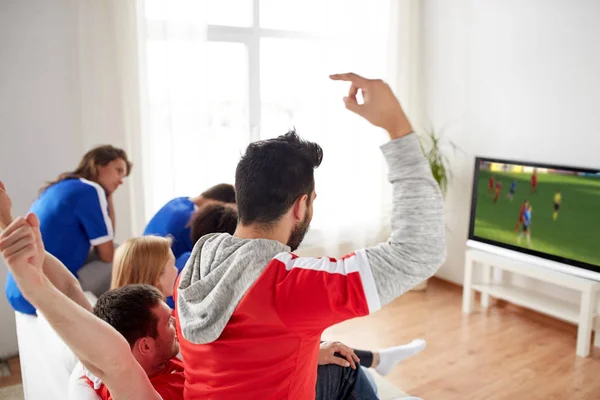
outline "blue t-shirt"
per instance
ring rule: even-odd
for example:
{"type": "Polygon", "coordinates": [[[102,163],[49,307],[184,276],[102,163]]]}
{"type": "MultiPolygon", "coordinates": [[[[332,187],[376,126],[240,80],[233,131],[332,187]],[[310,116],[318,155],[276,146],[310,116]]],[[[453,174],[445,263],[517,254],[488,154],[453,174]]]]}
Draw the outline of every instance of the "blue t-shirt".
{"type": "Polygon", "coordinates": [[[516,183],[514,180],[511,184],[510,189],[511,192],[514,192],[516,189],[516,183]]]}
{"type": "Polygon", "coordinates": [[[172,200],[165,204],[155,215],[150,221],[144,230],[143,235],[155,235],[164,237],[169,236],[173,239],[172,250],[176,258],[187,252],[191,251],[193,247],[191,240],[191,231],[188,223],[195,209],[195,204],[186,197],[180,197],[172,200]]]}
{"type": "MultiPolygon", "coordinates": [[[[191,255],[190,251],[184,253],[176,259],[175,264],[176,267],[178,271],[178,277],[186,264],[191,255]]],[[[168,304],[173,310],[175,306],[173,297],[168,297],[166,301],[167,305],[168,304]]]]}
{"type": "Polygon", "coordinates": [[[528,226],[530,225],[531,219],[531,212],[530,210],[526,210],[524,213],[524,224],[528,226]]]}
{"type": "MultiPolygon", "coordinates": [[[[108,211],[108,202],[104,189],[98,184],[81,178],[74,178],[61,181],[47,188],[32,205],[30,211],[36,214],[40,221],[40,228],[45,249],[57,258],[75,275],[84,264],[92,246],[96,246],[113,240],[114,235],[112,223],[108,211]]],[[[22,296],[10,272],[7,278],[5,290],[8,301],[15,310],[28,314],[35,314],[35,308],[22,296]]]]}

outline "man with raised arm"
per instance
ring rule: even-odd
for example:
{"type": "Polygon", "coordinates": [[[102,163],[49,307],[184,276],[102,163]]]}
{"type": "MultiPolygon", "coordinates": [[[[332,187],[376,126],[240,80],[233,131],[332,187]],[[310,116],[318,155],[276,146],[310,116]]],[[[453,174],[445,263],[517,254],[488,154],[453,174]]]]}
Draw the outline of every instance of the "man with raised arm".
{"type": "MultiPolygon", "coordinates": [[[[237,166],[235,184],[239,223],[234,235],[224,234],[207,235],[197,242],[189,260],[179,279],[175,295],[178,336],[186,370],[185,398],[238,399],[314,399],[319,340],[324,329],[339,322],[372,313],[432,275],[445,259],[445,243],[442,197],[410,124],[389,86],[380,80],[370,80],[350,73],[331,76],[333,80],[350,82],[349,94],[343,99],[347,108],[387,131],[390,141],[381,148],[389,168],[389,179],[393,186],[392,234],[387,242],[355,252],[339,259],[298,257],[292,253],[300,244],[309,226],[316,196],[314,170],[322,162],[323,152],[318,144],[302,140],[294,131],[273,139],[251,143],[237,166]],[[365,103],[359,104],[356,98],[360,89],[365,103]]],[[[340,131],[340,140],[346,140],[340,131]]]]}

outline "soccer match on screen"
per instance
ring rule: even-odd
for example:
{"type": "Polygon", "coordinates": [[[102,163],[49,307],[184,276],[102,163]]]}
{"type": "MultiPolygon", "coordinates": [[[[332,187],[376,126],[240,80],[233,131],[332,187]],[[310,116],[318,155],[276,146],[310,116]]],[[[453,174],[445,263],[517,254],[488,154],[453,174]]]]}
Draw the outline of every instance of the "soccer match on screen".
{"type": "Polygon", "coordinates": [[[528,166],[481,161],[479,166],[474,233],[476,237],[491,240],[525,248],[594,265],[600,265],[600,175],[596,174],[556,169],[540,168],[528,166]]]}

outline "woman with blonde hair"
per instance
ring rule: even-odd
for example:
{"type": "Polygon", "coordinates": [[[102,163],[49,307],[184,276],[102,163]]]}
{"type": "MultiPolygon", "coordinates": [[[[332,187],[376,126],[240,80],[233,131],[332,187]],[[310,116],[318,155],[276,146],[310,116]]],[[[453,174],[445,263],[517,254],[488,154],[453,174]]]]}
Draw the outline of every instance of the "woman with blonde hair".
{"type": "Polygon", "coordinates": [[[117,248],[113,262],[111,289],[117,288],[131,284],[147,284],[157,287],[163,294],[165,298],[172,296],[175,282],[178,272],[175,266],[175,258],[171,249],[171,239],[152,235],[129,239],[117,248]]]}

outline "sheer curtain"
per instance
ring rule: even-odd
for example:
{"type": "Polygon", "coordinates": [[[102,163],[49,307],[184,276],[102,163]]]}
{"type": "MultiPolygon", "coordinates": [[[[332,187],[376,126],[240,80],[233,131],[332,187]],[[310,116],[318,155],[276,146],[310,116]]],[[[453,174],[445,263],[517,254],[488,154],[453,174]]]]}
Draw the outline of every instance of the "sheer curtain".
{"type": "Polygon", "coordinates": [[[77,32],[75,39],[79,56],[76,67],[78,84],[77,88],[80,99],[82,150],[87,150],[100,144],[110,144],[126,149],[130,159],[134,162],[134,169],[124,188],[115,192],[114,200],[117,214],[116,237],[119,242],[138,234],[143,226],[143,169],[140,164],[143,155],[140,145],[141,132],[139,58],[138,10],[136,0],[72,1],[68,6],[76,16],[77,32]]]}
{"type": "Polygon", "coordinates": [[[342,100],[349,86],[328,80],[329,73],[351,71],[400,83],[397,59],[406,55],[404,50],[398,51],[398,22],[404,8],[415,1],[319,0],[140,0],[140,46],[143,116],[141,148],[143,156],[145,219],[149,219],[166,201],[176,196],[192,196],[219,182],[234,182],[235,165],[250,141],[278,136],[293,127],[304,138],[318,142],[324,148],[324,162],[316,172],[317,198],[310,232],[305,241],[306,252],[317,249],[335,256],[353,248],[374,243],[385,234],[389,202],[389,188],[385,178],[386,168],[378,147],[386,141],[386,134],[345,110],[342,100]]]}

